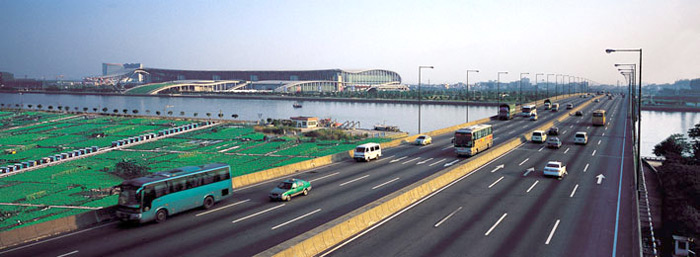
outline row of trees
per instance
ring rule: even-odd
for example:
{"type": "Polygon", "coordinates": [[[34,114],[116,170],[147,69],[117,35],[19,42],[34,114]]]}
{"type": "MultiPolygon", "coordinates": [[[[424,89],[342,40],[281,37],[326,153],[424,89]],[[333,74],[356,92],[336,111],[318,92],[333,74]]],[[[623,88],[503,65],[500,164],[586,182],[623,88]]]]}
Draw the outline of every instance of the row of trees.
{"type": "MultiPolygon", "coordinates": [[[[55,108],[53,105],[49,105],[45,108],[50,111],[56,110],[70,112],[71,110],[71,106],[65,106],[57,105],[55,108]]],[[[139,114],[139,110],[135,109],[131,110],[127,109],[118,110],[120,109],[111,109],[112,113],[117,114],[121,112],[126,115],[130,113],[135,115],[139,114]]],[[[26,107],[22,104],[9,104],[1,103],[0,107],[7,108],[18,108],[20,109],[26,107]]],[[[92,111],[96,113],[100,111],[103,113],[109,113],[110,109],[106,107],[100,109],[97,107],[93,107],[92,111]]],[[[33,109],[35,106],[37,110],[43,110],[44,106],[41,104],[36,105],[30,104],[25,105],[29,109],[33,109]]],[[[170,110],[165,113],[170,116],[174,115],[174,111],[170,110]]],[[[237,119],[240,116],[237,114],[231,114],[231,118],[237,119]]],[[[92,109],[83,106],[82,111],[87,112],[92,109]]],[[[225,116],[222,112],[217,114],[218,118],[222,118],[225,116]]],[[[78,112],[81,108],[73,106],[73,111],[78,112]]],[[[155,115],[161,116],[163,113],[160,111],[155,111],[155,115]]],[[[180,111],[178,115],[183,116],[187,113],[184,111],[180,111]]],[[[195,117],[199,116],[199,112],[194,112],[192,115],[195,117]]],[[[206,117],[210,117],[214,114],[207,112],[209,113],[205,113],[206,117]]],[[[150,115],[151,111],[150,110],[146,110],[145,113],[150,115]]]]}
{"type": "Polygon", "coordinates": [[[700,238],[700,122],[688,131],[688,139],[682,134],[674,134],[655,146],[653,150],[655,155],[665,157],[663,164],[658,170],[658,176],[661,188],[662,198],[662,255],[670,257],[673,246],[672,235],[681,235],[696,238],[700,238]]]}

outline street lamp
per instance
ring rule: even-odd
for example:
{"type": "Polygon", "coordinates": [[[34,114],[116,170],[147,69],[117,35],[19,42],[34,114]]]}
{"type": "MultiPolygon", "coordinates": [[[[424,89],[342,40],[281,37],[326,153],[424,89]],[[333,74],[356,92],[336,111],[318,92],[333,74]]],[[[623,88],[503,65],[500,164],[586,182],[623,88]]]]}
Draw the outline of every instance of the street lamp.
{"type": "Polygon", "coordinates": [[[638,130],[637,135],[637,160],[635,181],[638,188],[639,186],[636,180],[638,176],[640,171],[641,159],[641,114],[642,82],[642,48],[637,49],[606,49],[605,52],[609,54],[615,52],[639,52],[639,67],[638,71],[639,79],[637,82],[639,86],[638,97],[638,104],[637,115],[638,119],[637,130],[638,130]]]}
{"type": "Polygon", "coordinates": [[[423,68],[427,68],[432,69],[435,67],[431,66],[419,66],[419,75],[418,94],[418,134],[422,133],[421,132],[421,71],[423,68]]]}
{"type": "Polygon", "coordinates": [[[498,72],[497,75],[497,102],[500,107],[500,75],[503,74],[508,74],[508,72],[506,71],[504,72],[498,72]]]}
{"type": "Polygon", "coordinates": [[[548,88],[550,84],[549,80],[549,76],[551,75],[555,75],[555,80],[556,78],[556,74],[547,74],[546,76],[547,80],[546,78],[547,82],[545,83],[547,83],[546,90],[546,98],[549,98],[549,93],[548,88]]]}
{"type": "MultiPolygon", "coordinates": [[[[561,76],[562,76],[562,79],[564,75],[560,74],[556,74],[555,77],[555,100],[558,99],[558,78],[556,77],[561,76]]],[[[563,83],[563,80],[562,81],[563,83]]]]}
{"type": "Polygon", "coordinates": [[[469,70],[468,68],[466,75],[466,85],[467,89],[466,110],[466,121],[468,124],[469,120],[468,118],[469,116],[469,105],[468,107],[469,101],[469,85],[468,80],[469,76],[469,72],[474,72],[478,73],[480,71],[478,70],[469,70]]]}
{"type": "Polygon", "coordinates": [[[536,73],[536,82],[535,86],[536,90],[535,95],[535,100],[537,101],[539,99],[538,92],[538,81],[539,83],[538,76],[541,75],[545,75],[542,73],[536,73]]]}
{"type": "Polygon", "coordinates": [[[522,105],[522,76],[525,75],[529,75],[529,73],[520,73],[519,87],[519,91],[520,91],[518,99],[519,99],[520,105],[522,105]]]}

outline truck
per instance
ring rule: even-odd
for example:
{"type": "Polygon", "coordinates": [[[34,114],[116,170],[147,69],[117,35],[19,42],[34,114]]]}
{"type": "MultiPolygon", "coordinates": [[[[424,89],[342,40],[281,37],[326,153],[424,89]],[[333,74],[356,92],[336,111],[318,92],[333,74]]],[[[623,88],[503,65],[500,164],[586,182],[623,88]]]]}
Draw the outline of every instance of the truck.
{"type": "Polygon", "coordinates": [[[567,167],[561,163],[563,162],[557,161],[549,161],[544,168],[544,176],[553,176],[561,178],[565,175],[568,174],[566,168],[567,167]]]}
{"type": "Polygon", "coordinates": [[[512,119],[516,114],[517,112],[516,105],[514,104],[500,104],[499,109],[498,118],[502,120],[512,119]]]}

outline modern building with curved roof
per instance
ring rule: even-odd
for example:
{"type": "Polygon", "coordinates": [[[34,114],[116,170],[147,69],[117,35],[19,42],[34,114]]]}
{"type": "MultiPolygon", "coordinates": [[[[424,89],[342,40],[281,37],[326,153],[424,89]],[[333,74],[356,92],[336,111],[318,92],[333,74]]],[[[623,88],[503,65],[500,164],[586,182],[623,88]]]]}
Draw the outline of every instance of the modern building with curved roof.
{"type": "MultiPolygon", "coordinates": [[[[274,71],[212,71],[190,70],[180,70],[149,68],[143,68],[133,71],[138,73],[143,77],[140,83],[161,83],[175,81],[190,81],[195,80],[218,81],[242,81],[235,88],[239,90],[260,90],[280,92],[328,92],[350,90],[368,90],[373,88],[380,90],[402,90],[406,88],[401,83],[401,76],[395,72],[381,69],[355,70],[329,69],[323,70],[296,70],[274,71]]],[[[169,87],[175,89],[185,87],[169,87]]]]}

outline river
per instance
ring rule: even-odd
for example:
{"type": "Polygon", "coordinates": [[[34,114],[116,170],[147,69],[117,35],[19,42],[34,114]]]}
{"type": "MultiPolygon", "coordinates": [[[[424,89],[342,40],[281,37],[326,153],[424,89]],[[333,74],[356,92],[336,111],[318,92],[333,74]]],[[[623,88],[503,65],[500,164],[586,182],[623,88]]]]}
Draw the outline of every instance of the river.
{"type": "MultiPolygon", "coordinates": [[[[391,103],[335,102],[305,100],[302,108],[293,108],[294,100],[268,100],[221,98],[165,97],[82,95],[59,94],[7,93],[0,93],[0,103],[9,104],[37,105],[42,104],[45,110],[49,105],[77,107],[81,110],[86,106],[91,112],[93,108],[108,108],[111,114],[115,108],[121,113],[123,109],[128,109],[130,114],[135,108],[142,115],[154,115],[159,110],[164,116],[171,110],[174,117],[193,117],[195,112],[200,117],[207,117],[205,113],[210,113],[212,118],[222,113],[226,119],[232,119],[231,114],[238,114],[238,120],[283,119],[295,116],[311,116],[331,119],[342,123],[348,121],[359,122],[361,128],[370,128],[378,124],[394,125],[411,134],[418,132],[418,104],[391,103]]],[[[700,122],[700,113],[686,112],[642,111],[642,156],[652,156],[653,147],[673,133],[685,133],[696,124],[700,122]]],[[[465,106],[433,104],[421,104],[421,132],[429,131],[464,123],[467,110],[465,106]]],[[[469,106],[469,121],[476,120],[495,115],[497,108],[493,106],[469,106]]]]}

